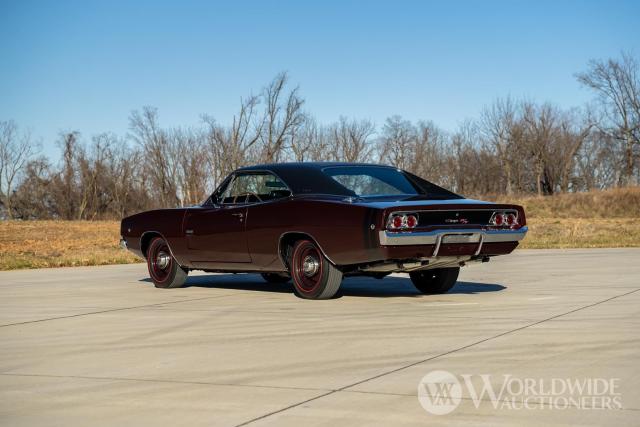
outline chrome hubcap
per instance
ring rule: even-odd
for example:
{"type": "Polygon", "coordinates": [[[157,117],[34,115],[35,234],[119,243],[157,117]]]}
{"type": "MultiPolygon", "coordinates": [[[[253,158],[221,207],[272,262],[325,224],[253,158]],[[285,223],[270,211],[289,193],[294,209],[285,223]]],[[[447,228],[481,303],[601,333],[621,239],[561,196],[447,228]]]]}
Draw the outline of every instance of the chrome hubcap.
{"type": "Polygon", "coordinates": [[[310,277],[314,275],[318,272],[319,268],[319,263],[318,259],[310,255],[309,255],[304,258],[303,263],[303,272],[305,276],[310,277]]]}
{"type": "Polygon", "coordinates": [[[170,264],[171,256],[165,252],[161,251],[162,252],[159,252],[156,258],[156,264],[159,269],[164,269],[170,264]]]}

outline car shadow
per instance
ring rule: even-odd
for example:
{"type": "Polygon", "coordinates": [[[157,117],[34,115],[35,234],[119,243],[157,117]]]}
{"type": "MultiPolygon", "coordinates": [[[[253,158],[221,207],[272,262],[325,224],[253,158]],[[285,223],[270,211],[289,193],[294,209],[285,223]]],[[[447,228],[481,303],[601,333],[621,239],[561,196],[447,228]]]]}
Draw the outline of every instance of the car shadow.
{"type": "MultiPolygon", "coordinates": [[[[389,276],[382,279],[377,279],[369,277],[346,277],[343,281],[337,296],[372,297],[418,297],[424,295],[417,290],[408,277],[389,276]]],[[[290,282],[282,284],[272,284],[265,282],[258,274],[219,274],[215,275],[205,275],[189,276],[184,287],[197,287],[264,292],[293,293],[293,287],[290,282]]],[[[503,290],[507,287],[500,284],[459,281],[447,294],[475,294],[489,292],[498,292],[503,290]]],[[[152,283],[150,278],[140,279],[141,282],[152,283]]]]}

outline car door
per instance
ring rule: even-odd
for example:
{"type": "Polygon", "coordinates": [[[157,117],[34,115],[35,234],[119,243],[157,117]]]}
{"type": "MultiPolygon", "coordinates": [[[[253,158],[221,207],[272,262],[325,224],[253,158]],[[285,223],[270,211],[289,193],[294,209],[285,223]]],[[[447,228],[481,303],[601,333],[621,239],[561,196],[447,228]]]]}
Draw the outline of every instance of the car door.
{"type": "Polygon", "coordinates": [[[217,198],[210,203],[199,208],[187,210],[184,221],[184,230],[187,242],[187,247],[189,260],[195,264],[202,263],[251,263],[251,258],[249,254],[245,229],[248,202],[248,198],[242,196],[244,187],[246,187],[245,179],[239,174],[231,180],[217,198]]]}
{"type": "Polygon", "coordinates": [[[205,262],[240,263],[247,263],[251,261],[248,250],[245,229],[246,206],[213,206],[187,210],[184,224],[189,260],[194,263],[205,262]]]}

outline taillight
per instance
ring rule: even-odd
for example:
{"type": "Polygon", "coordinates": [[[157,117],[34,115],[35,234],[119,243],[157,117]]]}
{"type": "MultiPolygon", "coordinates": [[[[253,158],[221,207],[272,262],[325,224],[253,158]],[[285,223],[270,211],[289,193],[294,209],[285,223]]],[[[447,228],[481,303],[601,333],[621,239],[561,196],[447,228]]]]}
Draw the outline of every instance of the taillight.
{"type": "Polygon", "coordinates": [[[416,227],[418,223],[417,216],[412,214],[394,214],[396,215],[391,215],[388,221],[388,229],[411,229],[416,227]]]}
{"type": "Polygon", "coordinates": [[[499,226],[514,226],[518,224],[518,218],[515,213],[507,212],[495,212],[490,220],[490,225],[499,226]]]}

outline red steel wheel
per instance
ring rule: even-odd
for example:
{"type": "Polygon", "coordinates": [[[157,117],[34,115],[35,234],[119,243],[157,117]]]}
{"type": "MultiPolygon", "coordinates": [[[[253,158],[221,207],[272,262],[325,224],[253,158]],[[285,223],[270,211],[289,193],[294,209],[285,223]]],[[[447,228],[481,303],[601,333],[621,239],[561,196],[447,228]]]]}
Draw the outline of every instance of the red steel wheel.
{"type": "Polygon", "coordinates": [[[294,290],[297,296],[307,299],[327,299],[333,297],[338,290],[342,279],[342,272],[332,265],[322,253],[314,242],[310,240],[299,240],[294,246],[290,262],[290,270],[294,285],[294,290]]]}
{"type": "Polygon", "coordinates": [[[188,272],[181,267],[174,259],[167,243],[162,237],[156,237],[151,242],[147,251],[147,265],[150,276],[156,287],[161,288],[174,288],[181,287],[186,280],[188,272]]]}

